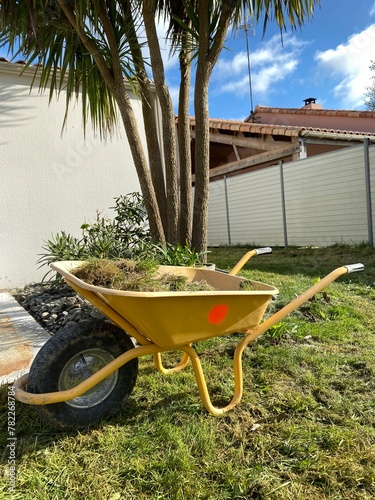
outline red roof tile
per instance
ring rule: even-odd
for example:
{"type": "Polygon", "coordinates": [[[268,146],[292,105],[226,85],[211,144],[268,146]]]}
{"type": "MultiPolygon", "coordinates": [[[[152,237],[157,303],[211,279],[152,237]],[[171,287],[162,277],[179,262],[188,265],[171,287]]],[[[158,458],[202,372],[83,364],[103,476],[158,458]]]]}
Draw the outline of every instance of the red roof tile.
{"type": "MultiPolygon", "coordinates": [[[[327,134],[336,134],[342,136],[354,136],[363,137],[365,136],[374,137],[375,133],[366,133],[355,131],[340,130],[324,128],[305,127],[299,126],[276,125],[246,122],[211,118],[209,121],[209,125],[211,129],[225,130],[267,135],[273,135],[295,137],[308,135],[308,132],[327,134]]],[[[190,126],[195,128],[195,117],[190,117],[190,126]]],[[[176,123],[178,123],[178,117],[176,117],[176,123]]]]}
{"type": "MultiPolygon", "coordinates": [[[[352,117],[375,118],[375,111],[359,110],[335,110],[325,109],[297,108],[274,108],[265,106],[261,106],[257,105],[253,114],[251,117],[259,113],[286,114],[314,115],[325,116],[352,117]]],[[[250,117],[249,117],[244,121],[250,121],[250,117]]]]}

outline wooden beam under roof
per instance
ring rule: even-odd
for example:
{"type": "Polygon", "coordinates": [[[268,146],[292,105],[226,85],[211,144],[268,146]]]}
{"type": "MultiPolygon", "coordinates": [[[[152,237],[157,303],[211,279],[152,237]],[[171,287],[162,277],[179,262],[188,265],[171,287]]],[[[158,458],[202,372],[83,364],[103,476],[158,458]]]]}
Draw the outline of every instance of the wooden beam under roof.
{"type": "MultiPolygon", "coordinates": [[[[230,145],[234,145],[242,147],[246,147],[266,151],[280,149],[280,142],[269,139],[260,138],[252,137],[240,137],[232,135],[217,133],[210,133],[209,137],[211,142],[212,142],[230,145]]],[[[191,130],[191,138],[196,139],[195,130],[191,130]]]]}
{"type": "Polygon", "coordinates": [[[237,146],[234,143],[233,145],[233,149],[235,153],[237,160],[240,160],[241,158],[241,157],[238,150],[237,146]]]}
{"type": "MultiPolygon", "coordinates": [[[[300,147],[298,142],[294,142],[286,147],[283,147],[273,151],[269,151],[251,156],[246,158],[210,169],[209,175],[211,179],[212,178],[218,176],[225,175],[229,173],[241,170],[248,167],[254,166],[271,161],[276,160],[278,161],[287,156],[293,155],[295,153],[299,151],[300,147]]],[[[192,180],[194,183],[195,179],[195,175],[193,175],[192,180]]]]}

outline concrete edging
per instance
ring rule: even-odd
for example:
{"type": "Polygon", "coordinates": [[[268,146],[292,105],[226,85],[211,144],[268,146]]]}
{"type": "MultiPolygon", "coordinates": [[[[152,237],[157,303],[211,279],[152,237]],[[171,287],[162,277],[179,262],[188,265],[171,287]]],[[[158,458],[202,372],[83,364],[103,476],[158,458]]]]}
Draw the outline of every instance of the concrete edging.
{"type": "Polygon", "coordinates": [[[0,385],[12,383],[18,378],[29,371],[29,369],[38,351],[51,336],[47,331],[43,329],[11,295],[5,291],[0,291],[0,385]]]}

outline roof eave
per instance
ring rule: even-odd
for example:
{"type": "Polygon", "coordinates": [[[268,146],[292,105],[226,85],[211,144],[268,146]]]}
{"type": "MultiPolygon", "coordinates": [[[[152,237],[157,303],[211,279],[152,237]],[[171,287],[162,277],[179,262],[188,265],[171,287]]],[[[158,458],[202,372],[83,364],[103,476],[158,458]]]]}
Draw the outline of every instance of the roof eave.
{"type": "MultiPolygon", "coordinates": [[[[0,74],[15,75],[19,77],[33,77],[37,76],[38,78],[38,73],[40,69],[38,65],[33,65],[27,66],[26,64],[18,63],[13,63],[4,61],[0,61],[0,74]]],[[[128,81],[124,79],[125,86],[128,91],[132,91],[133,88],[128,81]]],[[[151,92],[155,92],[155,87],[154,83],[150,81],[149,83],[151,92]]],[[[66,77],[69,71],[66,71],[64,79],[66,77]]]]}
{"type": "Polygon", "coordinates": [[[339,140],[362,142],[366,139],[368,139],[372,142],[375,142],[375,135],[370,133],[371,134],[357,133],[349,133],[351,132],[346,133],[338,131],[320,131],[316,130],[302,129],[300,132],[300,136],[304,138],[310,137],[313,138],[339,140]]]}

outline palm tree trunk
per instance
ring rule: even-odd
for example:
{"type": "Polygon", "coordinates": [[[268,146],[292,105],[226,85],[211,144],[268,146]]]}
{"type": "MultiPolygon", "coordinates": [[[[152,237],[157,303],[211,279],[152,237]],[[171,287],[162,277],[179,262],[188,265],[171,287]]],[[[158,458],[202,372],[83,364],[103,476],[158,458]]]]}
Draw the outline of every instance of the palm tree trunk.
{"type": "Polygon", "coordinates": [[[179,223],[180,235],[179,240],[182,245],[186,244],[191,245],[192,235],[192,197],[191,148],[189,111],[191,71],[190,61],[185,51],[183,49],[180,55],[180,66],[181,78],[179,99],[178,120],[178,140],[179,152],[180,174],[180,225],[179,223]]]}
{"type": "Polygon", "coordinates": [[[162,112],[163,145],[165,162],[168,221],[167,241],[175,244],[178,240],[178,217],[179,209],[177,167],[177,157],[176,144],[175,123],[173,106],[168,87],[165,82],[164,67],[161,55],[160,46],[155,24],[155,4],[153,0],[143,0],[143,19],[147,36],[151,59],[151,63],[156,90],[162,112]]]}
{"type": "Polygon", "coordinates": [[[142,104],[142,110],[147,147],[149,153],[148,160],[152,181],[154,187],[165,234],[167,234],[168,222],[167,201],[165,189],[165,182],[161,151],[158,137],[156,112],[155,107],[154,97],[150,89],[150,83],[148,78],[142,53],[138,40],[135,24],[134,13],[128,0],[122,0],[121,3],[124,18],[122,24],[125,30],[137,75],[139,85],[142,104]]]}
{"type": "Polygon", "coordinates": [[[137,123],[131,103],[130,99],[125,89],[123,81],[117,92],[113,91],[116,101],[118,105],[136,168],[149,220],[151,234],[153,241],[165,244],[166,241],[158,204],[150,172],[147,165],[147,161],[143,151],[142,142],[139,135],[137,123]]]}
{"type": "Polygon", "coordinates": [[[208,104],[208,92],[209,76],[205,68],[198,64],[195,85],[194,102],[196,127],[195,150],[195,184],[194,199],[193,218],[192,245],[198,253],[206,250],[208,241],[208,209],[209,187],[209,164],[210,160],[209,149],[209,130],[208,121],[209,117],[208,104]]]}
{"type": "Polygon", "coordinates": [[[210,6],[210,0],[200,0],[198,4],[199,28],[199,37],[198,58],[194,98],[195,117],[196,121],[195,158],[195,189],[194,198],[193,221],[192,244],[196,251],[201,252],[206,251],[208,242],[208,210],[209,188],[209,166],[210,162],[209,151],[210,144],[209,137],[209,117],[208,98],[209,80],[214,66],[223,47],[226,35],[236,3],[232,0],[223,0],[223,6],[214,39],[211,45],[208,37],[210,20],[209,12],[210,6]]]}

